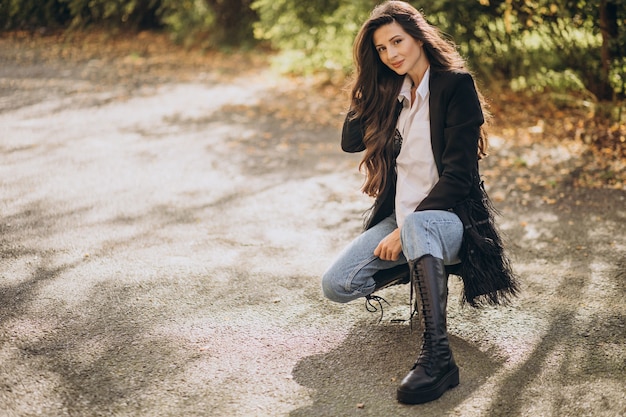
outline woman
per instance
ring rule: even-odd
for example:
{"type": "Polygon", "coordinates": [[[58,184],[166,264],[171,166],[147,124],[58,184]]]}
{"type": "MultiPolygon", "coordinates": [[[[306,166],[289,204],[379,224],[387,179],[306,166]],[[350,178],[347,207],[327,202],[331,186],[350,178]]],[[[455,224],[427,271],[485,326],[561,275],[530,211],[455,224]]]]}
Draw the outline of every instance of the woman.
{"type": "Polygon", "coordinates": [[[493,218],[478,172],[478,161],[486,152],[482,99],[454,44],[444,38],[438,29],[428,24],[421,13],[404,1],[388,1],[374,9],[357,36],[354,47],[356,75],[351,95],[351,105],[342,132],[342,149],[347,152],[365,152],[360,166],[367,176],[362,190],[376,199],[365,224],[365,231],[344,250],[322,278],[324,295],[332,301],[346,302],[362,297],[370,297],[373,292],[390,285],[411,282],[411,294],[415,292],[424,330],[421,351],[415,364],[398,388],[397,399],[404,403],[424,403],[438,398],[448,389],[459,384],[459,373],[449,345],[446,326],[447,280],[449,272],[461,276],[464,284],[464,300],[471,305],[498,304],[519,291],[493,222],[493,218]]]}

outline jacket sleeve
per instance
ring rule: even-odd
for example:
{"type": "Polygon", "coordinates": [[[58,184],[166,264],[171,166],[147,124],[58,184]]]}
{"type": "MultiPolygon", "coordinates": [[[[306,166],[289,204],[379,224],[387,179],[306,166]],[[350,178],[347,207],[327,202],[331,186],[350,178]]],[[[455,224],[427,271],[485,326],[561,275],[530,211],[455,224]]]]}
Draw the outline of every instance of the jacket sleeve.
{"type": "Polygon", "coordinates": [[[480,132],[480,127],[484,122],[484,118],[473,80],[470,74],[465,73],[456,75],[442,94],[442,107],[430,111],[442,111],[445,115],[443,129],[443,147],[441,155],[441,161],[440,178],[428,195],[419,205],[415,211],[430,210],[447,210],[455,206],[469,195],[471,188],[473,176],[477,168],[478,143],[480,132]]]}
{"type": "Polygon", "coordinates": [[[353,153],[362,151],[366,148],[363,142],[364,130],[360,118],[354,118],[354,113],[349,110],[343,125],[341,141],[341,147],[343,151],[353,153]]]}

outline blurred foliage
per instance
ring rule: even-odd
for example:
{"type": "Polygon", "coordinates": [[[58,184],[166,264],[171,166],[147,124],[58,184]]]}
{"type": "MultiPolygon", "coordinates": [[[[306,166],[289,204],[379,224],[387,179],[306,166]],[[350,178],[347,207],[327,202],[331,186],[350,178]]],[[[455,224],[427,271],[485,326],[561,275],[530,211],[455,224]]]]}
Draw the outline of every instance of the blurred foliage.
{"type": "Polygon", "coordinates": [[[251,45],[254,41],[252,23],[257,20],[256,14],[251,7],[251,0],[0,0],[0,28],[7,30],[23,29],[45,31],[49,29],[64,29],[83,28],[96,25],[106,27],[110,30],[120,30],[166,29],[175,41],[212,47],[235,47],[251,45]]]}
{"type": "MultiPolygon", "coordinates": [[[[451,35],[475,72],[485,81],[508,80],[517,88],[561,93],[570,92],[601,100],[623,99],[626,93],[626,0],[432,0],[414,4],[423,10],[429,21],[451,35]]],[[[324,72],[328,74],[350,74],[352,62],[352,42],[360,26],[378,0],[173,0],[0,0],[0,29],[72,28],[99,25],[114,29],[165,29],[179,42],[217,48],[248,47],[259,41],[269,44],[278,52],[276,62],[283,70],[298,73],[324,72]]]]}
{"type": "MultiPolygon", "coordinates": [[[[453,38],[474,71],[486,80],[500,79],[513,80],[517,86],[527,85],[534,90],[578,91],[605,100],[624,95],[626,38],[626,0],[599,1],[587,0],[433,0],[421,3],[411,2],[424,12],[430,22],[438,26],[453,38]],[[603,66],[601,56],[604,43],[600,28],[607,22],[600,22],[601,7],[613,7],[616,31],[607,42],[610,54],[608,69],[603,66]]],[[[351,45],[360,24],[377,2],[368,0],[321,0],[305,2],[294,0],[255,0],[251,5],[258,12],[259,20],[255,26],[255,34],[258,38],[268,41],[282,53],[279,57],[281,66],[288,71],[309,72],[314,70],[339,68],[348,73],[351,67],[351,45]]]]}
{"type": "Polygon", "coordinates": [[[348,72],[351,66],[352,58],[352,43],[355,35],[371,9],[378,2],[370,0],[341,1],[337,0],[320,0],[313,2],[300,2],[292,0],[255,0],[251,6],[258,12],[259,20],[254,27],[256,37],[269,42],[282,53],[277,57],[277,62],[283,70],[291,72],[308,73],[321,70],[340,71],[348,72]]]}
{"type": "Polygon", "coordinates": [[[0,0],[0,28],[7,29],[20,29],[25,27],[46,26],[61,26],[66,24],[72,17],[66,2],[59,0],[0,0]]]}
{"type": "Polygon", "coordinates": [[[165,0],[161,6],[160,12],[162,17],[161,24],[165,25],[171,33],[173,39],[177,42],[186,44],[202,42],[206,37],[206,31],[213,27],[215,20],[215,16],[213,12],[204,1],[190,0],[183,0],[177,1],[165,0]]]}

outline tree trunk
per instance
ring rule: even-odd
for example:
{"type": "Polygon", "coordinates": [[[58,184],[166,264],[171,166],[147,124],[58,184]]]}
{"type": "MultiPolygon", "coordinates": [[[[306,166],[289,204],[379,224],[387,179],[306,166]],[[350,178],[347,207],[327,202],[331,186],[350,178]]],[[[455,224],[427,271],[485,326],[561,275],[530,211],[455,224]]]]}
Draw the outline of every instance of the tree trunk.
{"type": "Polygon", "coordinates": [[[614,56],[613,46],[617,39],[618,35],[617,9],[617,4],[610,0],[600,0],[600,31],[602,36],[601,57],[602,70],[600,83],[597,94],[600,100],[611,100],[613,97],[613,90],[609,81],[609,76],[611,68],[612,60],[614,56]]]}
{"type": "Polygon", "coordinates": [[[213,34],[214,40],[223,46],[237,46],[244,45],[254,40],[252,25],[257,19],[256,13],[250,6],[253,0],[205,0],[214,13],[216,18],[215,33],[213,34]]]}

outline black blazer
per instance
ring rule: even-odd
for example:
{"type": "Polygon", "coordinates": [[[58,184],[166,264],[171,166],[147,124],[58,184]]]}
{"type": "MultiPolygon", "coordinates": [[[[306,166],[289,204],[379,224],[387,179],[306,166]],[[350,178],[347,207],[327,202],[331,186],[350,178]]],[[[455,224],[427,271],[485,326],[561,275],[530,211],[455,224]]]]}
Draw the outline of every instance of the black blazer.
{"type": "MultiPolygon", "coordinates": [[[[435,71],[431,68],[429,87],[430,91],[429,105],[430,109],[431,145],[440,178],[426,198],[416,207],[416,211],[427,210],[446,210],[455,208],[459,203],[468,198],[473,185],[478,177],[478,143],[481,125],[485,122],[473,79],[468,72],[435,71]]],[[[371,228],[394,211],[396,180],[395,162],[390,160],[387,185],[377,198],[365,224],[365,229],[371,228]]],[[[363,138],[364,128],[360,119],[353,119],[349,112],[343,125],[341,145],[345,152],[359,152],[364,150],[363,138]]],[[[391,149],[386,153],[391,156],[395,154],[391,149]]],[[[390,117],[397,117],[399,113],[390,117]]]]}

